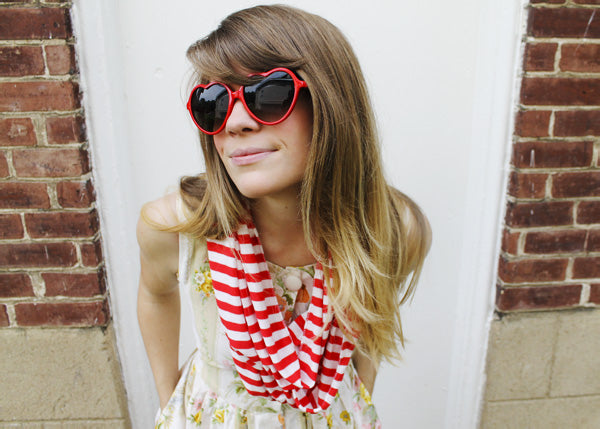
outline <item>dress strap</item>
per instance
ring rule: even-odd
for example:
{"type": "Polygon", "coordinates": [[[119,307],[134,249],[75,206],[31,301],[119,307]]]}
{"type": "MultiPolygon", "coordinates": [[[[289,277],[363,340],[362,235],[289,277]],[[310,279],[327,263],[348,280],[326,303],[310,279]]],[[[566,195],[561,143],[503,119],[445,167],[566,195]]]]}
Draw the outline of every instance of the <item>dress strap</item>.
{"type": "MultiPolygon", "coordinates": [[[[194,242],[193,238],[189,234],[179,233],[179,253],[178,276],[180,285],[184,285],[189,276],[190,270],[191,270],[194,242]]],[[[187,219],[184,210],[184,204],[179,192],[176,193],[176,212],[178,221],[183,222],[187,219]]]]}

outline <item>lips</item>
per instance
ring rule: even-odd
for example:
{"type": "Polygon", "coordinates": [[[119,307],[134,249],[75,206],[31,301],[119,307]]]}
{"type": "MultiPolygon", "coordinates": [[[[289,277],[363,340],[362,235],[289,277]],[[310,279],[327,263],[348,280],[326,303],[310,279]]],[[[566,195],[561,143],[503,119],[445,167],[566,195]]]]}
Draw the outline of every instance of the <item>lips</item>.
{"type": "Polygon", "coordinates": [[[275,149],[257,148],[251,148],[244,148],[238,149],[229,154],[229,157],[234,165],[240,166],[252,164],[261,160],[267,157],[272,153],[276,151],[275,149]]]}

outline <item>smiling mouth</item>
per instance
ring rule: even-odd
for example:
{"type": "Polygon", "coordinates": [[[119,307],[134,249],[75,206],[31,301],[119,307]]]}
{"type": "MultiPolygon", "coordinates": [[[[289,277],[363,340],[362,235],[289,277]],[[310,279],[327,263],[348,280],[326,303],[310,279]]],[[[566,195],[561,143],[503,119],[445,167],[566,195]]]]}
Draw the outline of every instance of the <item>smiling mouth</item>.
{"type": "Polygon", "coordinates": [[[250,148],[245,149],[239,149],[231,153],[229,157],[234,165],[238,166],[242,166],[252,164],[257,162],[267,157],[271,154],[277,150],[273,149],[268,149],[250,148]]]}

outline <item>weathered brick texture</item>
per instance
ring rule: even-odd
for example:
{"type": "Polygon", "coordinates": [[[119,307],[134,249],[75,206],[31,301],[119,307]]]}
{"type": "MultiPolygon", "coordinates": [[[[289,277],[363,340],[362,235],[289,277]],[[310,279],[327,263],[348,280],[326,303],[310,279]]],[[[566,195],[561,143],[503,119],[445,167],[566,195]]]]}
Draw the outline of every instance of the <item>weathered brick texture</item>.
{"type": "Polygon", "coordinates": [[[0,233],[0,326],[8,328],[34,326],[62,326],[77,327],[106,325],[110,318],[108,304],[98,216],[96,210],[84,116],[80,101],[79,79],[69,10],[70,2],[55,1],[5,2],[0,7],[0,75],[0,233]]]}
{"type": "Polygon", "coordinates": [[[31,146],[35,145],[37,141],[31,118],[8,118],[6,119],[0,119],[0,146],[31,146]]]}
{"type": "Polygon", "coordinates": [[[64,117],[50,117],[46,119],[46,129],[48,141],[49,144],[62,144],[83,142],[85,139],[85,128],[83,118],[80,116],[70,116],[64,117]]]}
{"type": "Polygon", "coordinates": [[[80,274],[76,273],[43,273],[42,277],[45,283],[46,291],[46,296],[70,296],[89,297],[101,295],[105,292],[104,274],[101,270],[100,272],[80,274]]]}
{"type": "Polygon", "coordinates": [[[42,209],[45,208],[50,208],[50,202],[47,190],[47,185],[43,183],[17,182],[0,182],[0,194],[2,197],[0,200],[0,209],[36,208],[42,209]]]}
{"type": "Polygon", "coordinates": [[[587,167],[591,166],[593,155],[593,142],[573,142],[551,141],[545,142],[533,141],[531,142],[520,142],[515,144],[513,150],[513,166],[523,168],[546,168],[579,167],[587,167]]]}
{"type": "Polygon", "coordinates": [[[550,71],[554,70],[555,57],[556,55],[558,45],[555,43],[541,43],[537,44],[528,44],[525,49],[524,60],[524,70],[529,71],[550,71]]]}
{"type": "Polygon", "coordinates": [[[68,242],[42,243],[20,242],[22,243],[6,243],[0,244],[0,266],[4,268],[42,268],[54,267],[58,268],[69,267],[74,267],[77,263],[77,251],[74,243],[68,242]]]}
{"type": "Polygon", "coordinates": [[[45,47],[48,70],[51,75],[57,75],[72,74],[76,72],[76,65],[74,48],[70,45],[51,45],[45,47]]]}
{"type": "Polygon", "coordinates": [[[0,298],[17,297],[32,297],[35,295],[30,277],[24,273],[11,273],[9,274],[0,274],[0,298]]]}
{"type": "Polygon", "coordinates": [[[576,44],[564,44],[561,50],[560,69],[564,71],[583,72],[596,73],[600,72],[600,44],[594,44],[584,45],[576,44]]]}
{"type": "Polygon", "coordinates": [[[599,305],[600,262],[600,166],[598,156],[600,148],[600,19],[600,0],[530,0],[526,33],[524,44],[520,92],[515,119],[511,165],[507,193],[507,202],[499,265],[496,306],[499,312],[525,311],[593,307],[599,305]]]}
{"type": "Polygon", "coordinates": [[[0,214],[0,239],[16,239],[23,238],[24,234],[23,226],[19,214],[0,214]]]}
{"type": "Polygon", "coordinates": [[[506,224],[512,227],[531,227],[554,226],[560,226],[572,224],[573,220],[572,214],[573,210],[573,203],[568,201],[560,201],[558,202],[513,203],[509,205],[506,216],[506,224]]]}
{"type": "Polygon", "coordinates": [[[543,198],[546,194],[546,185],[548,178],[548,174],[530,173],[525,173],[514,171],[510,174],[508,193],[511,196],[522,199],[538,199],[543,198]]]}
{"type": "Polygon", "coordinates": [[[70,21],[69,10],[64,8],[41,7],[37,8],[6,8],[0,9],[0,39],[5,40],[49,39],[67,39],[71,37],[72,33],[70,21]]]}
{"type": "Polygon", "coordinates": [[[578,205],[577,216],[577,224],[591,224],[600,223],[600,201],[583,201],[578,205]]]}
{"type": "Polygon", "coordinates": [[[571,106],[600,105],[600,79],[594,78],[573,78],[525,77],[522,82],[521,93],[521,100],[524,104],[533,106],[538,105],[550,106],[554,105],[571,106]]]}
{"type": "Polygon", "coordinates": [[[9,176],[10,172],[9,170],[8,161],[5,153],[0,153],[0,178],[4,178],[9,176]]]}
{"type": "Polygon", "coordinates": [[[518,112],[515,123],[516,134],[523,137],[544,137],[549,136],[549,128],[551,113],[551,111],[537,111],[524,111],[518,112]]]}
{"type": "Polygon", "coordinates": [[[107,321],[107,315],[106,302],[98,301],[93,302],[65,302],[19,303],[15,304],[16,319],[18,326],[92,326],[105,325],[107,321]]]}
{"type": "Polygon", "coordinates": [[[590,110],[576,111],[565,111],[557,112],[555,116],[554,135],[560,137],[567,137],[572,136],[576,137],[583,136],[600,136],[600,110],[590,110]]]}
{"type": "Polygon", "coordinates": [[[83,182],[59,182],[56,187],[58,202],[63,208],[78,208],[89,207],[93,201],[94,195],[94,190],[90,180],[83,182]]]}
{"type": "Polygon", "coordinates": [[[540,8],[531,8],[528,17],[528,26],[527,31],[530,36],[541,38],[557,37],[558,38],[600,38],[600,20],[596,19],[591,19],[595,11],[594,9],[565,7],[559,8],[540,8]]]}
{"type": "Polygon", "coordinates": [[[78,86],[75,82],[67,81],[49,81],[17,82],[0,83],[0,111],[9,112],[54,111],[67,111],[79,108],[79,90],[78,86]]]}
{"type": "Polygon", "coordinates": [[[591,286],[590,295],[590,299],[589,297],[590,302],[596,304],[600,305],[600,284],[592,284],[591,286]]]}
{"type": "Polygon", "coordinates": [[[22,46],[18,47],[0,47],[0,76],[16,76],[39,75],[43,74],[45,69],[44,64],[42,47],[38,46],[22,46]]]}
{"type": "Polygon", "coordinates": [[[552,286],[526,287],[515,287],[499,288],[497,295],[497,306],[499,310],[504,311],[551,309],[561,307],[568,307],[578,305],[582,289],[580,285],[554,285],[552,286]]]}

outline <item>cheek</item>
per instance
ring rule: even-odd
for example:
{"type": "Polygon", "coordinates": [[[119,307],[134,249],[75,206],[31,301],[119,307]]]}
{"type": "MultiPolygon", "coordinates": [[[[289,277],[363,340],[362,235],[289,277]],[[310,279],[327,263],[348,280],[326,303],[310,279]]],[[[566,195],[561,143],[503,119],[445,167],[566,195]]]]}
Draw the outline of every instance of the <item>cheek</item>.
{"type": "Polygon", "coordinates": [[[221,156],[222,158],[223,154],[223,143],[222,139],[219,135],[220,133],[214,136],[213,137],[213,143],[220,157],[221,156]]]}

